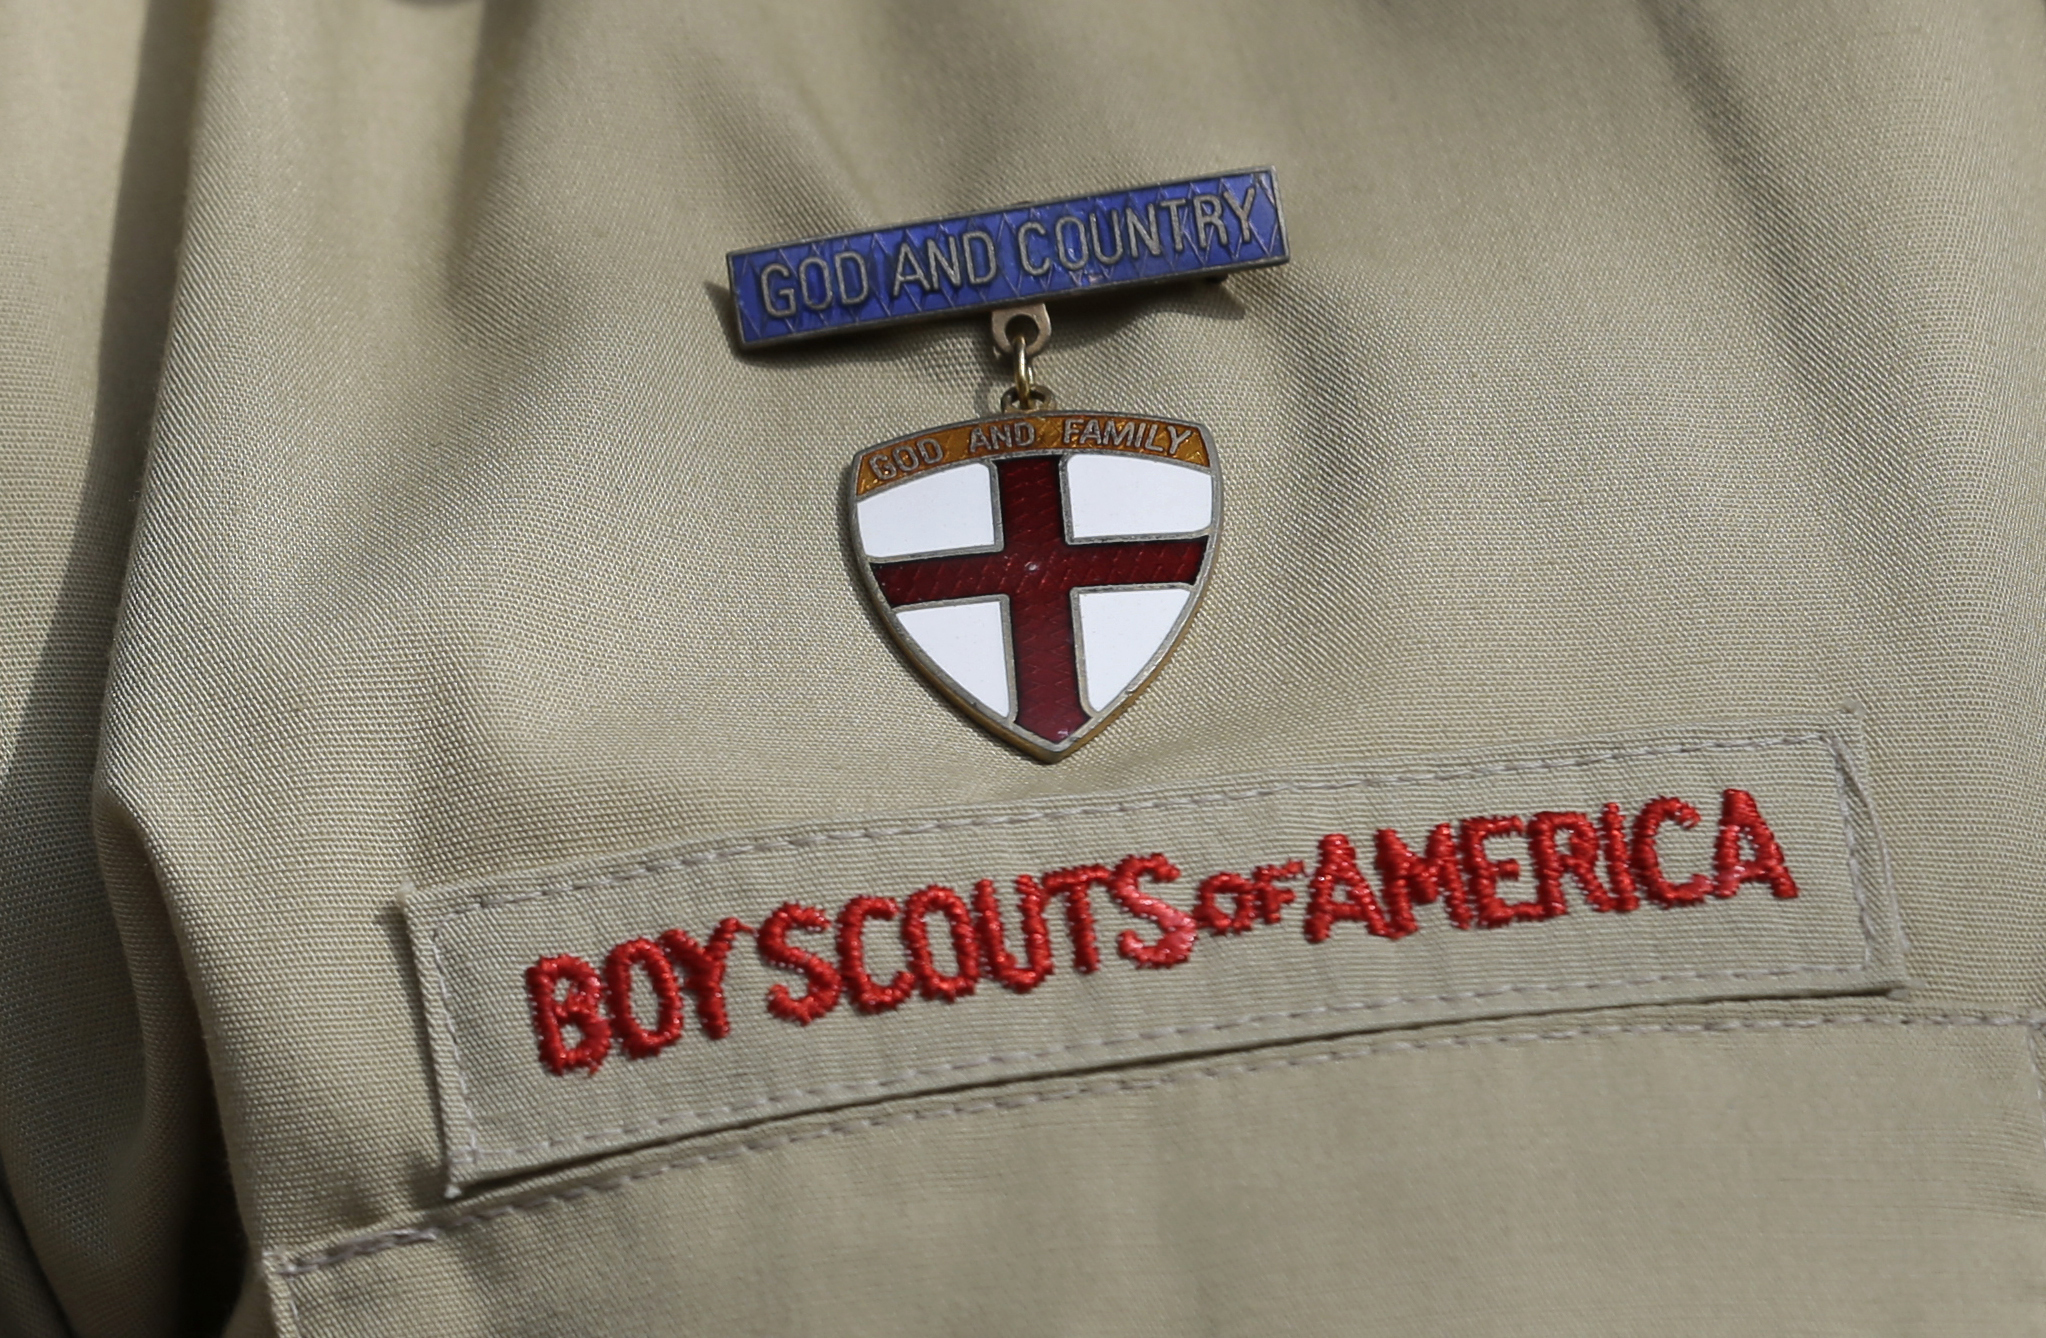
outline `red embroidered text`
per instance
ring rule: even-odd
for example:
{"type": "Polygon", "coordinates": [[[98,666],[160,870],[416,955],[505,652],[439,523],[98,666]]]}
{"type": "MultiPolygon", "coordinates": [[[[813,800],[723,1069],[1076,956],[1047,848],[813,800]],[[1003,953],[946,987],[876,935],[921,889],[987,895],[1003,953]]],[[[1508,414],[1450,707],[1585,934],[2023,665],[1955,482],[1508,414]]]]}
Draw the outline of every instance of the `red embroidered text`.
{"type": "Polygon", "coordinates": [[[760,961],[788,977],[769,986],[762,1000],[766,1017],[805,1027],[848,1002],[853,1015],[887,1014],[918,1000],[951,1006],[972,996],[983,977],[1018,995],[1036,990],[1060,966],[1048,903],[1061,899],[1071,969],[1083,975],[1103,968],[1094,894],[1100,892],[1139,925],[1114,934],[1114,952],[1140,970],[1170,970],[1189,962],[1202,934],[1225,938],[1280,924],[1297,901],[1305,940],[1321,945],[1352,921],[1370,936],[1397,941],[1423,928],[1417,908],[1439,904],[1448,927],[1479,932],[1556,919],[1581,906],[1594,913],[1627,914],[1650,902],[1661,908],[1692,907],[1760,883],[1778,900],[1799,896],[1783,849],[1749,791],[1722,792],[1709,870],[1666,868],[1660,841],[1664,828],[1694,829],[1705,819],[1682,797],[1656,796],[1630,815],[1611,802],[1597,812],[1547,811],[1526,815],[1483,815],[1437,824],[1424,833],[1379,829],[1361,842],[1342,832],[1321,836],[1312,858],[1187,877],[1163,852],[1014,876],[1008,896],[991,877],[976,881],[970,895],[936,883],[895,898],[855,895],[836,910],[787,901],[754,926],[725,917],[701,941],[680,927],[623,940],[596,963],[568,953],[541,957],[523,972],[539,1060],[553,1074],[596,1073],[615,1048],[631,1060],[650,1059],[684,1039],[690,1014],[707,1042],[725,1038],[733,1027],[724,984],[728,957],[739,935],[750,935],[760,961]],[[869,954],[892,937],[897,968],[884,979],[874,976],[869,954]],[[1169,894],[1191,884],[1190,906],[1169,894]]]}

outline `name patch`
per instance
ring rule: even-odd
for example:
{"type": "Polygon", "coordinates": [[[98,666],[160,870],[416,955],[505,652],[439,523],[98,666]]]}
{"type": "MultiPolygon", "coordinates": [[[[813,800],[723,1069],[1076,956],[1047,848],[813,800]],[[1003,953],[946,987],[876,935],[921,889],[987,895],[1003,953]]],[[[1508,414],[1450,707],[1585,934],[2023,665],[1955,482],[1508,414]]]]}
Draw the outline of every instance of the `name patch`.
{"type": "Polygon", "coordinates": [[[1272,170],[1262,168],[1046,202],[730,253],[728,269],[741,346],[752,347],[840,331],[1037,301],[1078,292],[1201,276],[1284,263],[1289,255],[1272,170]]]}
{"type": "Polygon", "coordinates": [[[1315,771],[997,808],[948,809],[691,844],[583,867],[412,892],[405,905],[430,1031],[451,1188],[539,1166],[743,1123],[924,1092],[1190,1053],[1457,1019],[1643,1003],[1885,991],[1905,983],[1894,901],[1845,735],[1825,727],[1535,748],[1508,756],[1315,771]]]}

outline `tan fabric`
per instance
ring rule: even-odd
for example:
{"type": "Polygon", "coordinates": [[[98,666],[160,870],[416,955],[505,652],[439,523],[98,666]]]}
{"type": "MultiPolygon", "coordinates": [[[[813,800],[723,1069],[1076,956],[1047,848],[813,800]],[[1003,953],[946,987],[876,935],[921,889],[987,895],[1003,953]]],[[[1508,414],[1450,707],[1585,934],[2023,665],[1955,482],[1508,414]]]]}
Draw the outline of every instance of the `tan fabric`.
{"type": "Polygon", "coordinates": [[[5,195],[9,523],[34,539],[8,573],[7,1032],[18,1053],[0,1144],[20,1232],[0,1276],[18,1326],[144,1333],[176,1324],[203,1182],[201,1035],[252,1263],[238,1326],[300,1334],[595,1332],[2028,1333],[2041,1324],[2046,1144],[2035,1043],[2044,941],[2029,817],[2043,806],[2041,410],[2046,391],[2046,13],[2032,0],[1763,3],[639,4],[220,0],[189,47],[172,8],[106,22],[2,7],[5,195]],[[759,832],[1284,774],[1851,714],[1901,911],[1908,996],[1636,1005],[1216,1050],[849,1106],[517,1172],[451,1203],[425,1012],[408,967],[403,892],[759,832]],[[1001,377],[971,319],[738,358],[724,330],[723,251],[784,238],[1267,161],[1281,174],[1295,262],[1226,282],[1063,306],[1041,370],[1067,403],[1200,420],[1225,461],[1227,529],[1205,608],[1145,699],[1076,757],[1047,768],[990,741],[919,682],[877,632],[841,556],[840,473],[859,448],[992,406],[1001,377]],[[163,376],[103,723],[99,889],[82,827],[88,740],[150,362],[163,376]]]}
{"type": "Polygon", "coordinates": [[[0,4],[0,425],[0,890],[0,1024],[8,1065],[0,1086],[0,1152],[8,1203],[0,1218],[0,1332],[144,1335],[218,1323],[219,1295],[235,1286],[239,1248],[226,1202],[197,1029],[170,928],[154,893],[109,898],[97,872],[89,797],[106,655],[165,330],[184,201],[185,146],[195,75],[197,13],[188,4],[0,4]]]}
{"type": "Polygon", "coordinates": [[[1800,1018],[1795,1029],[1685,1011],[1616,1035],[1555,1023],[1511,1037],[1444,1036],[1248,1056],[1039,1089],[1010,1090],[634,1159],[445,1214],[447,1236],[312,1268],[291,1284],[304,1332],[910,1333],[1750,1334],[2029,1333],[2037,1328],[2039,1103],[2022,1026],[1800,1018]]]}

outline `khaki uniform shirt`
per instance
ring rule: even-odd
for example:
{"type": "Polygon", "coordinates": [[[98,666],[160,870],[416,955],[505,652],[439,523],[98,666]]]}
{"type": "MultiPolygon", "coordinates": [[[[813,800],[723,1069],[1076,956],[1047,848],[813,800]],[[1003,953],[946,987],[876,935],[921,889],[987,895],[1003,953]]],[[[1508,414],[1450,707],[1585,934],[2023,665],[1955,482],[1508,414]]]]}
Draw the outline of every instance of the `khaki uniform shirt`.
{"type": "Polygon", "coordinates": [[[2046,1135],[2037,1044],[2046,941],[2033,829],[2045,804],[2046,10],[2033,0],[1829,3],[539,4],[412,0],[38,5],[0,2],[0,581],[1,1327],[27,1334],[1559,1333],[2020,1333],[2046,1315],[2046,1135]],[[1268,162],[1285,192],[1289,266],[1060,306],[1041,371],[1068,405],[1200,421],[1216,442],[1227,512],[1205,605],[1149,693],[1078,755],[1047,767],[975,729],[890,649],[844,557],[842,472],[863,447],[992,410],[1004,380],[983,319],[962,318],[743,356],[731,340],[726,250],[1268,162]],[[650,1053],[589,1044],[605,985],[520,974],[679,930],[703,949],[726,917],[728,1035],[711,1036],[708,976],[682,972],[679,1037],[652,1015],[664,957],[619,956],[650,1053]],[[850,977],[838,927],[857,897],[890,900],[859,928],[876,982],[911,961],[911,919],[972,996],[778,1016],[850,977]],[[1051,977],[1018,989],[962,908],[985,879],[1021,963],[1023,890],[1047,887],[1051,977]],[[1234,923],[1186,928],[1204,884],[1234,923]],[[1096,971],[1069,913],[1090,893],[1096,971]]]}

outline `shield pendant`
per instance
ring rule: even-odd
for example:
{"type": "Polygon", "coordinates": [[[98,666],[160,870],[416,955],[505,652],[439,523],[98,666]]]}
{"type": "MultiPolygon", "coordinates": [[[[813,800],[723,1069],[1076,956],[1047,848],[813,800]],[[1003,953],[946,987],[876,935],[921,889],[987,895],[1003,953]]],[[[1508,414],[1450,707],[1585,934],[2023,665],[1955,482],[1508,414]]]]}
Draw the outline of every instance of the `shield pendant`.
{"type": "Polygon", "coordinates": [[[1198,425],[1147,417],[1075,411],[1046,411],[975,420],[896,439],[862,452],[849,473],[847,523],[854,559],[880,619],[913,664],[978,724],[1042,761],[1055,761],[1073,752],[1115,718],[1158,672],[1192,618],[1211,571],[1221,518],[1220,482],[1209,440],[1198,425]]]}

